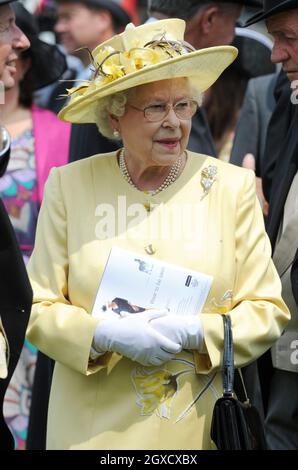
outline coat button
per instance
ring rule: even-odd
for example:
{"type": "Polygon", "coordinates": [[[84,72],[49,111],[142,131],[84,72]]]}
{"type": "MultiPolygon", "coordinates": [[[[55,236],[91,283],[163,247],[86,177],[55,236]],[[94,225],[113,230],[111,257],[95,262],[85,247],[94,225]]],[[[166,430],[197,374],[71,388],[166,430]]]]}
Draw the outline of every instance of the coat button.
{"type": "Polygon", "coordinates": [[[148,245],[144,247],[145,251],[148,255],[153,255],[157,252],[156,251],[155,247],[151,244],[148,245]]]}

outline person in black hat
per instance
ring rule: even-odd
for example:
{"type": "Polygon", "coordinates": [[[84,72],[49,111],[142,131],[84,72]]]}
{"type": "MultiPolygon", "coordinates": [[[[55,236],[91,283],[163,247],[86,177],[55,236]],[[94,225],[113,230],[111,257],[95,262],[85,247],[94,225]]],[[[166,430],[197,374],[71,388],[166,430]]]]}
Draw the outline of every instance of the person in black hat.
{"type": "Polygon", "coordinates": [[[148,12],[150,16],[161,20],[166,17],[177,17],[186,20],[186,40],[198,49],[232,43],[235,33],[235,26],[238,19],[244,6],[255,7],[260,7],[260,0],[220,0],[216,1],[204,0],[148,0],[148,12]]]}
{"type": "MultiPolygon", "coordinates": [[[[4,397],[9,383],[18,361],[23,343],[32,303],[32,292],[25,268],[12,227],[1,199],[0,200],[0,277],[1,281],[0,286],[0,377],[0,450],[14,449],[14,441],[4,419],[2,409],[4,397]]],[[[13,85],[16,70],[15,63],[21,50],[29,47],[29,41],[20,29],[15,25],[15,16],[10,7],[11,1],[0,1],[0,79],[6,88],[13,85]]],[[[4,173],[8,162],[9,140],[6,136],[5,159],[0,154],[0,178],[4,173]]]]}
{"type": "MultiPolygon", "coordinates": [[[[238,48],[238,54],[237,58],[234,62],[221,76],[211,89],[210,96],[205,98],[205,107],[207,114],[209,123],[218,154],[218,158],[222,159],[226,161],[230,161],[231,150],[237,136],[235,131],[247,86],[250,79],[264,75],[271,74],[275,71],[275,67],[270,60],[272,42],[264,35],[251,29],[236,28],[236,34],[232,45],[238,48]]],[[[249,143],[253,140],[252,134],[249,134],[249,143]]]]}
{"type": "MultiPolygon", "coordinates": [[[[120,2],[113,0],[57,0],[58,8],[58,20],[55,27],[55,31],[59,36],[68,53],[73,53],[78,49],[82,47],[87,47],[91,50],[95,48],[99,41],[104,41],[124,29],[125,25],[132,20],[125,9],[120,6],[120,2]]],[[[81,57],[86,66],[89,62],[89,57],[83,54],[81,57]]]]}
{"type": "Polygon", "coordinates": [[[250,18],[246,21],[245,26],[249,26],[258,22],[262,20],[265,20],[280,13],[287,11],[294,10],[298,8],[297,0],[263,0],[263,8],[250,18]]]}
{"type": "Polygon", "coordinates": [[[261,20],[265,20],[269,33],[273,36],[274,44],[271,57],[273,63],[282,63],[283,71],[278,79],[275,91],[276,105],[269,124],[267,135],[263,176],[263,190],[269,202],[269,211],[267,223],[267,230],[273,249],[273,259],[281,277],[283,289],[283,297],[290,309],[292,318],[284,333],[271,350],[271,355],[265,355],[262,359],[260,365],[262,372],[263,391],[267,409],[265,425],[269,449],[298,450],[298,444],[298,334],[298,184],[298,113],[297,98],[298,72],[298,0],[264,0],[263,9],[247,21],[246,26],[261,20]]]}
{"type": "Polygon", "coordinates": [[[39,100],[41,106],[58,113],[66,101],[66,89],[73,85],[73,81],[87,80],[91,78],[93,70],[92,63],[90,67],[90,52],[100,42],[108,39],[118,32],[124,29],[125,25],[131,21],[129,13],[121,5],[119,0],[56,0],[56,21],[54,25],[54,30],[61,45],[67,54],[68,65],[68,69],[63,77],[64,82],[48,90],[45,97],[39,93],[39,100]]]}
{"type": "MultiPolygon", "coordinates": [[[[279,67],[271,62],[271,51],[274,43],[268,37],[263,36],[267,44],[267,53],[261,60],[257,60],[255,48],[250,48],[249,53],[254,61],[249,61],[245,60],[246,66],[248,70],[258,69],[263,70],[263,73],[253,74],[248,83],[234,139],[230,162],[237,165],[246,167],[255,171],[257,179],[258,196],[265,216],[268,216],[268,204],[263,195],[260,178],[264,160],[264,154],[268,124],[275,106],[274,90],[279,71],[279,67]],[[267,63],[267,70],[263,68],[267,63]]],[[[244,28],[237,28],[244,34],[261,34],[251,29],[244,28]]]]}

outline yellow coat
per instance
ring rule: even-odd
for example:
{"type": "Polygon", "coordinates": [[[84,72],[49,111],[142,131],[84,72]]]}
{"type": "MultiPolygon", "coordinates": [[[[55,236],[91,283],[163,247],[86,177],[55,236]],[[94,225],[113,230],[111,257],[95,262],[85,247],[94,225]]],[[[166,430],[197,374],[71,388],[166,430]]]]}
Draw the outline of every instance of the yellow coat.
{"type": "Polygon", "coordinates": [[[157,196],[149,196],[135,189],[124,180],[118,167],[115,153],[93,157],[53,170],[48,180],[39,219],[35,247],[28,269],[34,292],[34,302],[27,338],[42,351],[56,361],[49,408],[47,445],[49,449],[209,449],[213,447],[210,437],[210,423],[214,401],[222,394],[220,369],[223,329],[220,313],[229,311],[232,319],[236,365],[243,366],[259,356],[279,337],[289,318],[289,313],[281,298],[280,282],[271,260],[270,244],[264,230],[262,214],[256,198],[254,173],[209,157],[189,152],[186,167],[177,181],[157,196]],[[88,362],[90,348],[97,320],[90,313],[109,252],[113,244],[144,254],[149,245],[154,257],[212,275],[214,280],[202,314],[206,349],[205,354],[182,352],[176,359],[160,367],[144,367],[115,353],[106,353],[92,368],[88,362]],[[205,195],[202,183],[202,171],[210,165],[217,168],[217,177],[205,195]],[[138,212],[140,208],[150,208],[154,210],[138,212]]]}

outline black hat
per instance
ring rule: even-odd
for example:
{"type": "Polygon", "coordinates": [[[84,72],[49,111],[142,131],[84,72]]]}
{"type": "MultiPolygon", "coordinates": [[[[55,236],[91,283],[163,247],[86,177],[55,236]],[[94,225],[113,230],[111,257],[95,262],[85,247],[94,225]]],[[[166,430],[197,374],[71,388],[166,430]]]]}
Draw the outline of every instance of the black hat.
{"type": "MultiPolygon", "coordinates": [[[[150,13],[158,12],[166,15],[167,16],[177,16],[177,11],[184,11],[183,17],[180,13],[179,18],[185,19],[189,19],[195,14],[199,7],[211,2],[207,0],[148,0],[148,8],[150,13]]],[[[262,4],[261,0],[217,0],[218,3],[233,3],[242,5],[246,7],[254,7],[261,8],[262,4]]]]}
{"type": "MultiPolygon", "coordinates": [[[[127,11],[121,6],[121,0],[72,0],[75,2],[84,4],[87,7],[96,7],[102,9],[109,10],[112,15],[116,23],[120,26],[125,26],[131,22],[131,18],[127,11]]],[[[57,0],[57,2],[62,1],[66,2],[64,0],[57,0]]]]}
{"type": "Polygon", "coordinates": [[[235,33],[235,37],[232,45],[238,48],[238,55],[235,61],[231,65],[230,67],[235,69],[248,79],[264,75],[275,73],[277,69],[276,65],[271,62],[271,51],[273,44],[269,38],[260,32],[250,29],[236,28],[235,33]]]}
{"type": "Polygon", "coordinates": [[[282,0],[284,1],[276,0],[263,0],[263,8],[257,13],[250,18],[245,22],[244,26],[248,26],[257,22],[265,19],[279,13],[293,9],[298,9],[298,0],[282,0]]]}
{"type": "Polygon", "coordinates": [[[38,35],[39,31],[36,19],[21,3],[17,2],[12,6],[16,16],[16,24],[24,33],[28,38],[30,42],[30,48],[24,53],[30,56],[32,64],[25,77],[30,80],[32,90],[36,90],[54,82],[58,80],[67,68],[65,56],[56,45],[49,44],[39,39],[38,35]]]}

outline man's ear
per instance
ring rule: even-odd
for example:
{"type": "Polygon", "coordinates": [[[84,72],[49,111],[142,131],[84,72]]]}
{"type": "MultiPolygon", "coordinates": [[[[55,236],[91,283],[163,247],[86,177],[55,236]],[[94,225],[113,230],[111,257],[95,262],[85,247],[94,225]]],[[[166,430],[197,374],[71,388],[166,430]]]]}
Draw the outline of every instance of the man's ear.
{"type": "Polygon", "coordinates": [[[98,34],[102,34],[107,31],[113,29],[113,21],[111,13],[107,10],[101,9],[99,10],[93,10],[92,14],[96,15],[97,21],[97,30],[98,34]]]}
{"type": "Polygon", "coordinates": [[[204,8],[200,8],[197,12],[191,19],[187,20],[186,25],[185,37],[187,41],[191,44],[197,49],[209,47],[210,43],[210,38],[214,33],[214,28],[216,25],[216,19],[219,10],[217,6],[213,5],[214,6],[208,6],[204,8]]]}
{"type": "Polygon", "coordinates": [[[201,11],[200,20],[201,28],[202,32],[206,35],[210,33],[210,32],[214,27],[219,11],[218,7],[216,6],[208,6],[202,13],[201,11]]]}

